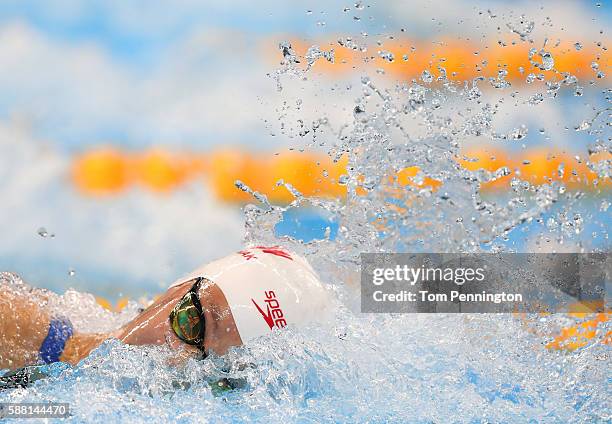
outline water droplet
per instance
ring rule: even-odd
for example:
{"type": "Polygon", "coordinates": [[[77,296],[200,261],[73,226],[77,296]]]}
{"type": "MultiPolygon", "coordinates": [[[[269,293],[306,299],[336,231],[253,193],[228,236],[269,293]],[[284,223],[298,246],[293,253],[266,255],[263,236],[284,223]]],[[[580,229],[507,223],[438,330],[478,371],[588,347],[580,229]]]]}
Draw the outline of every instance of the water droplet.
{"type": "Polygon", "coordinates": [[[542,49],[539,51],[532,47],[529,51],[528,56],[529,62],[535,67],[539,69],[548,71],[554,68],[554,59],[551,53],[542,49]],[[536,61],[534,58],[536,54],[540,57],[541,62],[536,61]]]}
{"type": "Polygon", "coordinates": [[[353,111],[353,113],[355,117],[363,115],[365,112],[365,107],[361,105],[356,105],[353,111]]]}
{"type": "Polygon", "coordinates": [[[292,47],[291,43],[285,41],[279,43],[279,48],[281,51],[284,59],[284,63],[289,64],[298,63],[300,62],[297,56],[293,50],[292,47]]]}
{"type": "Polygon", "coordinates": [[[506,138],[509,140],[520,140],[524,139],[527,136],[528,132],[528,128],[524,125],[519,126],[521,127],[516,128],[507,134],[506,138]]]}
{"type": "Polygon", "coordinates": [[[326,226],[324,234],[324,239],[329,240],[331,235],[331,228],[330,226],[326,226]]]}
{"type": "Polygon", "coordinates": [[[591,122],[587,120],[583,120],[579,125],[575,127],[575,130],[578,131],[582,131],[586,130],[590,128],[592,123],[591,122]]]}
{"type": "Polygon", "coordinates": [[[521,16],[519,22],[515,23],[510,23],[506,24],[509,29],[514,33],[520,36],[521,40],[526,40],[529,35],[533,30],[535,26],[535,22],[526,20],[525,16],[521,16]]]}
{"type": "Polygon", "coordinates": [[[562,179],[564,176],[565,170],[565,166],[563,163],[559,164],[559,165],[557,169],[557,173],[558,177],[562,179]]]}
{"type": "Polygon", "coordinates": [[[428,70],[424,70],[421,75],[421,77],[422,81],[428,84],[430,84],[433,80],[433,76],[428,70]]]}
{"type": "Polygon", "coordinates": [[[580,51],[583,47],[581,43],[579,42],[577,42],[574,44],[574,48],[578,51],[580,51]]]}
{"type": "Polygon", "coordinates": [[[378,52],[379,57],[389,62],[394,62],[394,55],[392,52],[384,50],[378,52]]]}
{"type": "Polygon", "coordinates": [[[48,232],[45,227],[40,227],[37,231],[38,235],[44,238],[54,238],[55,236],[55,234],[51,233],[48,232]]]}
{"type": "Polygon", "coordinates": [[[574,222],[574,225],[575,233],[579,235],[582,230],[583,219],[581,214],[579,213],[575,213],[573,218],[574,222]]]}
{"type": "Polygon", "coordinates": [[[554,65],[554,60],[550,52],[542,51],[541,50],[540,55],[542,59],[542,68],[545,70],[549,70],[553,69],[554,65]]]}
{"type": "Polygon", "coordinates": [[[578,80],[576,76],[568,74],[569,75],[566,75],[562,81],[563,84],[568,85],[574,84],[578,82],[578,80]]]}

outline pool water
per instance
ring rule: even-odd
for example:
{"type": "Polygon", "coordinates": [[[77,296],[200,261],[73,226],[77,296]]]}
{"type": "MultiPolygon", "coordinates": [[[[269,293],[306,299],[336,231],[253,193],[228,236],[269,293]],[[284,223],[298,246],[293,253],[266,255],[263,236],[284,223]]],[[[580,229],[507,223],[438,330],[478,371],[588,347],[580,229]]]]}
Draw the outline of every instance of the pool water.
{"type": "Polygon", "coordinates": [[[279,420],[290,422],[543,422],[599,422],[604,421],[609,398],[605,390],[609,377],[603,370],[610,348],[598,342],[575,353],[548,351],[543,347],[541,339],[526,331],[520,321],[508,315],[358,315],[339,306],[335,322],[326,328],[307,328],[277,332],[246,347],[233,350],[225,358],[211,357],[202,361],[190,360],[178,366],[167,365],[174,353],[163,348],[127,346],[117,341],[107,341],[76,367],[59,364],[47,366],[50,377],[28,388],[0,392],[1,402],[69,402],[71,410],[69,421],[141,422],[168,420],[180,422],[219,422],[279,420]],[[211,388],[220,377],[239,382],[241,387],[228,392],[216,393],[211,388]]]}

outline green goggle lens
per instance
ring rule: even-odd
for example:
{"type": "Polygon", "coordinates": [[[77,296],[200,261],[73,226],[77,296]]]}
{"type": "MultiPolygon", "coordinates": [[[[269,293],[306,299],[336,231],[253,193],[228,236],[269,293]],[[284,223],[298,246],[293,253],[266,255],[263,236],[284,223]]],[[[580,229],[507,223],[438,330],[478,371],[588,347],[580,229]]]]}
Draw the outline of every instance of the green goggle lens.
{"type": "Polygon", "coordinates": [[[179,339],[188,344],[200,346],[204,338],[205,323],[200,303],[197,294],[201,282],[199,279],[193,286],[174,307],[169,316],[170,325],[173,330],[179,339]]]}

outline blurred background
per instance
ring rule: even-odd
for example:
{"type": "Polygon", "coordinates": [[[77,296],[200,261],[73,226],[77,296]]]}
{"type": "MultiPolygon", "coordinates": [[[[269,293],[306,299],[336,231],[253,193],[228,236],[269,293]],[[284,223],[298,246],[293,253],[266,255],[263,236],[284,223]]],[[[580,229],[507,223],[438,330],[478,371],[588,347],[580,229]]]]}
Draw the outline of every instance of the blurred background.
{"type": "MultiPolygon", "coordinates": [[[[432,65],[430,57],[444,57],[449,74],[459,80],[498,75],[495,63],[508,63],[508,81],[527,98],[538,93],[527,84],[529,46],[507,42],[534,22],[539,50],[545,38],[559,70],[573,73],[581,83],[555,92],[556,101],[539,103],[536,110],[508,103],[496,121],[498,131],[528,128],[528,145],[519,142],[495,148],[502,164],[521,167],[527,155],[535,165],[522,170],[537,179],[557,168],[559,161],[571,161],[592,181],[581,159],[593,139],[585,130],[593,119],[609,120],[609,113],[595,114],[605,108],[610,74],[607,55],[611,13],[607,2],[581,1],[395,1],[368,2],[338,1],[282,2],[162,0],[147,1],[4,0],[0,6],[0,217],[0,270],[17,272],[30,284],[63,292],[68,286],[111,299],[161,292],[177,277],[204,262],[240,248],[244,225],[241,207],[249,199],[232,184],[237,178],[268,195],[276,203],[288,202],[287,192],[274,187],[280,177],[308,195],[343,196],[343,188],[335,183],[343,168],[312,147],[301,153],[302,138],[282,125],[285,102],[298,96],[303,105],[301,119],[308,122],[325,116],[337,125],[351,121],[356,93],[340,93],[365,74],[387,81],[411,81],[432,65]],[[274,73],[283,57],[278,42],[289,41],[300,56],[312,45],[335,50],[335,62],[317,61],[309,78],[317,80],[315,91],[285,85],[279,92],[274,73]],[[365,63],[345,46],[353,40],[373,46],[371,62],[365,63]],[[552,165],[542,158],[553,151],[560,159],[552,165]]],[[[276,230],[307,239],[314,237],[329,223],[312,212],[303,211],[276,230]]],[[[593,193],[592,210],[610,213],[602,205],[610,191],[593,193]]],[[[483,146],[465,139],[466,147],[476,156],[483,146]]],[[[496,170],[501,164],[482,165],[496,170]]]]}

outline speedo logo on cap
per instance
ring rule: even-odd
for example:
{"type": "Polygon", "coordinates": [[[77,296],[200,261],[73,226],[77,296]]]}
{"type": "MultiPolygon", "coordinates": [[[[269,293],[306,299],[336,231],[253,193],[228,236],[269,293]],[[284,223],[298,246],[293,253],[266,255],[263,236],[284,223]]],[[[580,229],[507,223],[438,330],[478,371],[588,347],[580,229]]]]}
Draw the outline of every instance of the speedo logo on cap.
{"type": "Polygon", "coordinates": [[[271,330],[275,327],[280,328],[285,327],[287,323],[282,310],[280,306],[279,302],[274,291],[264,291],[265,297],[264,301],[266,309],[265,311],[258,305],[254,299],[251,299],[253,303],[271,330]]]}

